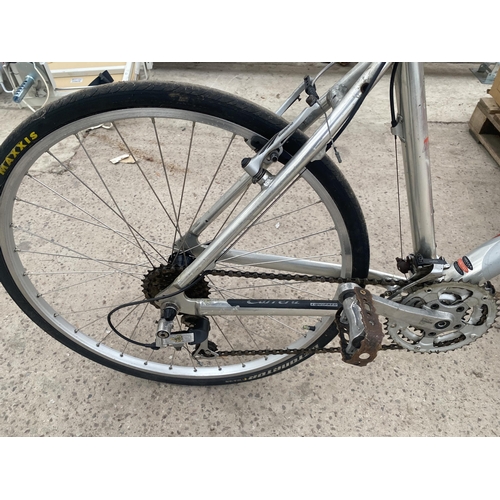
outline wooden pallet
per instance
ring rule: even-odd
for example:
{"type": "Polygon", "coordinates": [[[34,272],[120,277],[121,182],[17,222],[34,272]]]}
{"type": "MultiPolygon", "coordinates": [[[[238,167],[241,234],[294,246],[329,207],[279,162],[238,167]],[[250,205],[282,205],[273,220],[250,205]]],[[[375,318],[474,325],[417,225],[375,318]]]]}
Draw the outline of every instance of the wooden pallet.
{"type": "Polygon", "coordinates": [[[482,144],[500,166],[500,108],[496,103],[494,99],[490,97],[481,98],[474,111],[469,122],[469,130],[471,134],[478,142],[482,144]]]}

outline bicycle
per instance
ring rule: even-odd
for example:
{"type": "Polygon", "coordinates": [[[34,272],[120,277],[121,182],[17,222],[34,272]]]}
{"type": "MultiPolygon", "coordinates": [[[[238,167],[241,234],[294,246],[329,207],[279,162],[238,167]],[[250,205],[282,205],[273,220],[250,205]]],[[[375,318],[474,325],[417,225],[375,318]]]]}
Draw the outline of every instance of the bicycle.
{"type": "Polygon", "coordinates": [[[285,370],[319,353],[338,353],[346,363],[363,366],[375,360],[379,350],[398,349],[437,354],[466,346],[485,334],[497,318],[498,306],[490,280],[500,273],[500,234],[450,264],[436,251],[422,64],[415,63],[358,63],[320,98],[315,83],[329,65],[313,79],[306,77],[275,114],[236,96],[195,85],[153,82],[113,83],[82,90],[41,109],[15,129],[0,148],[0,272],[5,289],[24,312],[44,331],[77,353],[120,372],[162,382],[201,385],[226,384],[253,380],[285,370]],[[371,269],[368,235],[360,204],[329,153],[370,92],[386,72],[391,74],[392,131],[402,145],[414,253],[398,260],[399,275],[371,269]],[[308,105],[290,124],[280,116],[305,92],[308,105]],[[370,293],[368,286],[382,288],[383,294],[370,293]],[[303,132],[314,124],[318,127],[309,137],[303,132]]]}

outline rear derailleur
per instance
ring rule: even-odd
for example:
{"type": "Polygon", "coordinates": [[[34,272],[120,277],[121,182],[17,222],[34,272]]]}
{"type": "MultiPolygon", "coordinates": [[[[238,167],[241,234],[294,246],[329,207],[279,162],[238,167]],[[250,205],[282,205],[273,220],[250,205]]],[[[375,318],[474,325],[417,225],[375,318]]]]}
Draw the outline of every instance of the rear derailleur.
{"type": "Polygon", "coordinates": [[[162,311],[162,316],[158,323],[156,338],[156,348],[172,347],[180,351],[186,344],[195,346],[194,351],[190,354],[194,357],[217,357],[217,348],[216,344],[208,339],[210,328],[210,323],[207,317],[201,316],[182,315],[180,322],[188,328],[184,331],[172,331],[175,317],[177,316],[177,309],[172,306],[166,306],[162,311]]]}

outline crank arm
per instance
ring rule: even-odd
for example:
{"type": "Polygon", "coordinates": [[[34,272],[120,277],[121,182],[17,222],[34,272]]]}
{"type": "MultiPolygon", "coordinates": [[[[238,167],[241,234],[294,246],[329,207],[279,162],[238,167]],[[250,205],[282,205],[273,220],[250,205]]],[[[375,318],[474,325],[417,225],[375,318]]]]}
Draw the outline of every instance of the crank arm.
{"type": "Polygon", "coordinates": [[[432,310],[426,307],[419,308],[403,305],[381,297],[373,296],[373,302],[378,315],[383,316],[390,320],[396,320],[417,328],[421,327],[426,329],[431,328],[444,332],[449,328],[453,328],[454,322],[454,316],[448,313],[432,310]]]}
{"type": "MultiPolygon", "coordinates": [[[[419,327],[425,328],[434,327],[436,330],[445,331],[449,328],[453,328],[455,319],[453,315],[445,312],[437,311],[431,309],[427,307],[419,308],[403,305],[388,299],[370,294],[373,305],[376,311],[377,315],[386,317],[390,320],[396,320],[418,328],[419,327]]],[[[339,300],[343,300],[356,289],[360,287],[351,283],[340,285],[338,292],[339,300]]]]}

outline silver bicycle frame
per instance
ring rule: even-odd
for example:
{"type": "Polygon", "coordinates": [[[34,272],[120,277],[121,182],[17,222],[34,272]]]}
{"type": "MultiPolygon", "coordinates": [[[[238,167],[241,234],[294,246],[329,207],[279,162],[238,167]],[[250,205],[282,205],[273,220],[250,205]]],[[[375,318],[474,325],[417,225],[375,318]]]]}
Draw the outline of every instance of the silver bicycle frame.
{"type": "MultiPolygon", "coordinates": [[[[310,161],[325,154],[326,146],[351,114],[359,101],[365,97],[370,84],[375,85],[393,63],[359,63],[324,95],[319,102],[305,110],[250,161],[242,178],[212,207],[194,223],[191,233],[181,242],[184,248],[197,248],[196,259],[175,281],[168,289],[162,291],[158,296],[175,293],[191,284],[202,272],[210,268],[222,254],[241,264],[255,264],[260,259],[261,264],[270,260],[268,255],[245,257],[245,253],[227,249],[296,178],[310,161]],[[320,126],[307,142],[276,176],[262,183],[262,190],[220,234],[206,247],[199,245],[198,236],[227,206],[240,195],[261,167],[263,158],[276,149],[297,129],[305,129],[315,120],[322,116],[327,108],[332,109],[327,121],[320,126]]],[[[413,250],[428,259],[436,259],[436,248],[432,194],[423,63],[399,63],[396,79],[396,94],[398,105],[398,124],[393,132],[401,138],[409,208],[413,250]]],[[[464,280],[476,283],[500,274],[500,235],[470,253],[470,258],[464,256],[462,262],[470,263],[471,267],[454,264],[443,273],[446,280],[464,280]]],[[[249,307],[241,308],[220,300],[198,299],[186,299],[182,293],[162,302],[177,303],[184,312],[201,315],[220,314],[262,314],[262,307],[249,307]]],[[[283,260],[271,267],[276,270],[306,274],[317,274],[340,277],[341,273],[340,265],[328,264],[304,260],[296,260],[292,263],[283,260]]],[[[285,309],[282,304],[276,314],[285,315],[298,313],[297,308],[285,309]]],[[[370,277],[395,277],[386,273],[370,270],[370,277]]],[[[317,310],[300,310],[300,315],[319,315],[317,310]]],[[[322,315],[330,315],[336,312],[334,307],[320,311],[322,315]]],[[[286,104],[292,103],[299,87],[286,104]]],[[[280,114],[286,109],[285,105],[280,110],[280,114]]]]}

